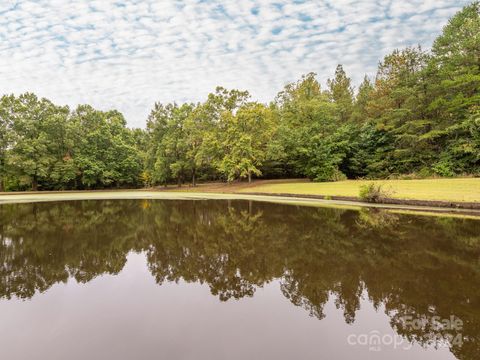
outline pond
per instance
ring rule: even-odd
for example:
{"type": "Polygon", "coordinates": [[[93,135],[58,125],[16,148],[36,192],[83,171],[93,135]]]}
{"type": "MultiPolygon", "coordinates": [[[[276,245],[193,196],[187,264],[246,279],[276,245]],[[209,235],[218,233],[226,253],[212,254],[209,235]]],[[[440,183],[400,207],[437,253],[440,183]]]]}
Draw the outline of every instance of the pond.
{"type": "Polygon", "coordinates": [[[0,205],[0,359],[10,359],[354,359],[480,359],[480,221],[472,219],[414,215],[372,209],[354,210],[301,206],[237,200],[90,200],[0,205]]]}

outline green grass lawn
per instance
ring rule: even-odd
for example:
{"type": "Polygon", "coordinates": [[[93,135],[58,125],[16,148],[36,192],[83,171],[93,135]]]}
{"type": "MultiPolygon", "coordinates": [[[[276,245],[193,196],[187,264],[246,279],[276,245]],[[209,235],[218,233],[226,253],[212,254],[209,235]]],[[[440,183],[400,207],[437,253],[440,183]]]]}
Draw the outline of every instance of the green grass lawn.
{"type": "Polygon", "coordinates": [[[472,202],[480,202],[480,178],[458,178],[454,179],[434,179],[412,180],[377,180],[373,181],[363,180],[351,180],[335,182],[319,183],[308,182],[306,183],[299,182],[272,184],[263,184],[239,190],[239,192],[284,193],[334,196],[347,196],[358,197],[359,191],[361,185],[373,182],[377,184],[382,184],[384,188],[391,192],[391,197],[402,199],[429,200],[459,201],[472,202]]]}

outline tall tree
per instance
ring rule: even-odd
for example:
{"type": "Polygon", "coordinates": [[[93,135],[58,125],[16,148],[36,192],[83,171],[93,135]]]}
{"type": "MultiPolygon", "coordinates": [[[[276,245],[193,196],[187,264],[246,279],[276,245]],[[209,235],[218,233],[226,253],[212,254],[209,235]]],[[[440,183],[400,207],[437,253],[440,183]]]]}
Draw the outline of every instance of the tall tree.
{"type": "Polygon", "coordinates": [[[444,28],[442,33],[435,41],[432,48],[433,56],[430,63],[431,79],[432,84],[431,89],[435,96],[430,106],[433,116],[437,119],[438,125],[444,127],[467,118],[472,107],[480,105],[480,3],[475,1],[452,17],[444,28]]]}
{"type": "Polygon", "coordinates": [[[169,109],[161,103],[155,103],[154,108],[149,115],[147,122],[147,136],[148,148],[146,156],[145,165],[147,174],[146,176],[151,184],[160,183],[166,184],[170,177],[170,168],[166,158],[165,148],[163,143],[163,139],[166,135],[168,130],[168,125],[169,109]]]}
{"type": "Polygon", "coordinates": [[[134,137],[130,130],[126,128],[126,122],[122,114],[117,111],[109,111],[105,112],[97,110],[87,105],[79,105],[72,116],[72,137],[75,145],[72,151],[77,175],[77,182],[88,188],[99,188],[113,186],[136,185],[140,180],[142,165],[140,154],[134,143],[134,137]]]}
{"type": "Polygon", "coordinates": [[[203,170],[204,174],[202,175],[207,175],[212,168],[209,157],[204,145],[204,142],[207,137],[214,132],[215,125],[209,114],[209,107],[204,104],[197,104],[192,110],[185,121],[186,151],[186,155],[191,172],[191,178],[192,186],[196,186],[199,171],[203,170]]]}
{"type": "Polygon", "coordinates": [[[234,89],[230,90],[221,87],[217,87],[214,93],[209,94],[207,100],[202,106],[201,110],[210,120],[212,127],[207,126],[209,131],[204,132],[204,137],[200,148],[197,154],[197,163],[203,163],[208,162],[222,175],[228,180],[232,179],[225,167],[225,156],[230,152],[231,144],[225,143],[225,139],[228,135],[228,131],[231,130],[233,120],[237,112],[247,103],[250,96],[248,92],[234,89]]]}
{"type": "Polygon", "coordinates": [[[250,183],[252,179],[252,175],[260,176],[262,174],[260,169],[268,155],[268,144],[272,137],[274,131],[270,109],[261,104],[255,103],[248,103],[239,108],[235,115],[230,113],[224,115],[225,130],[222,135],[221,145],[225,153],[219,165],[219,170],[224,173],[229,181],[238,178],[247,178],[250,183]]]}
{"type": "Polygon", "coordinates": [[[346,142],[338,137],[337,130],[344,131],[339,129],[337,105],[331,101],[329,92],[322,92],[314,73],[310,73],[302,77],[300,81],[286,86],[283,92],[279,93],[276,100],[276,105],[280,118],[280,124],[279,135],[280,141],[284,146],[288,164],[294,168],[294,174],[305,176],[318,181],[330,181],[345,177],[338,168],[346,153],[344,148],[346,142]]]}
{"type": "Polygon", "coordinates": [[[150,115],[147,125],[147,130],[149,134],[149,141],[151,148],[147,155],[147,166],[150,170],[153,182],[166,184],[171,179],[176,179],[179,186],[191,172],[194,167],[194,162],[192,158],[187,157],[188,147],[188,142],[186,128],[187,124],[187,120],[191,115],[194,108],[193,104],[184,104],[180,106],[173,104],[161,105],[163,104],[156,104],[154,109],[150,115]]]}
{"type": "Polygon", "coordinates": [[[366,123],[370,118],[368,110],[368,102],[370,101],[371,97],[374,87],[369,78],[365,75],[364,79],[360,85],[353,105],[352,115],[352,119],[355,123],[359,124],[366,123]]]}
{"type": "Polygon", "coordinates": [[[13,140],[12,138],[14,134],[12,130],[12,122],[13,120],[11,112],[13,108],[13,104],[16,100],[13,95],[8,96],[4,95],[0,100],[0,192],[5,191],[5,180],[7,173],[7,156],[8,150],[13,140]]]}
{"type": "Polygon", "coordinates": [[[353,88],[351,84],[351,80],[346,74],[341,64],[339,64],[335,71],[335,76],[333,79],[329,79],[327,82],[329,90],[329,94],[332,101],[336,104],[338,113],[339,119],[341,123],[346,123],[351,119],[353,108],[353,102],[354,98],[353,93],[353,88]]]}
{"type": "Polygon", "coordinates": [[[12,129],[15,133],[14,142],[10,155],[9,162],[22,184],[31,184],[32,190],[37,190],[40,182],[44,187],[49,188],[50,177],[56,165],[63,160],[64,150],[63,141],[58,137],[65,133],[64,129],[68,118],[69,111],[67,107],[57,107],[46,99],[38,99],[33,93],[26,93],[18,97],[17,101],[12,101],[8,110],[12,119],[12,129]]]}
{"type": "Polygon", "coordinates": [[[180,106],[174,106],[171,112],[171,116],[168,121],[167,125],[168,129],[166,135],[163,139],[166,155],[170,162],[170,168],[172,177],[177,179],[177,184],[180,185],[184,182],[189,173],[191,173],[193,165],[193,161],[187,157],[188,146],[187,142],[187,138],[185,130],[185,122],[193,110],[193,106],[190,104],[184,104],[180,106]]]}
{"type": "Polygon", "coordinates": [[[384,131],[389,139],[386,147],[379,149],[377,162],[373,165],[378,175],[383,176],[387,174],[406,173],[414,171],[426,165],[431,160],[432,149],[430,144],[419,141],[420,136],[431,129],[431,122],[420,109],[426,108],[419,97],[419,90],[425,86],[422,76],[428,57],[421,48],[407,48],[403,50],[396,50],[386,56],[379,65],[375,81],[375,87],[367,104],[367,110],[374,120],[380,130],[384,131]]]}

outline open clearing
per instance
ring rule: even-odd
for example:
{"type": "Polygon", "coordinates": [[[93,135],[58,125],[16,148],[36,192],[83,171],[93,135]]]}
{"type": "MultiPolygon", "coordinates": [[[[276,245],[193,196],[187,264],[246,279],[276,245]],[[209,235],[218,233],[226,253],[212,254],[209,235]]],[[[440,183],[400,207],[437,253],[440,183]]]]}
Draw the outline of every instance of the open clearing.
{"type": "Polygon", "coordinates": [[[480,202],[480,178],[457,178],[455,179],[433,179],[411,180],[377,180],[373,181],[365,180],[351,180],[335,182],[316,183],[308,182],[257,183],[252,186],[239,189],[235,191],[241,192],[307,195],[338,196],[359,197],[360,186],[373,182],[377,184],[382,184],[385,189],[390,192],[389,197],[400,199],[423,200],[448,201],[461,202],[480,202]]]}
{"type": "Polygon", "coordinates": [[[335,182],[316,183],[301,179],[285,180],[258,180],[251,183],[243,182],[234,182],[230,184],[220,183],[212,183],[202,184],[194,188],[189,186],[177,187],[167,187],[168,191],[215,193],[251,193],[276,194],[331,196],[340,196],[358,198],[361,186],[370,183],[382,184],[385,190],[390,193],[388,197],[399,199],[462,202],[480,202],[480,178],[460,178],[450,179],[441,178],[437,179],[405,180],[350,180],[335,182]]]}

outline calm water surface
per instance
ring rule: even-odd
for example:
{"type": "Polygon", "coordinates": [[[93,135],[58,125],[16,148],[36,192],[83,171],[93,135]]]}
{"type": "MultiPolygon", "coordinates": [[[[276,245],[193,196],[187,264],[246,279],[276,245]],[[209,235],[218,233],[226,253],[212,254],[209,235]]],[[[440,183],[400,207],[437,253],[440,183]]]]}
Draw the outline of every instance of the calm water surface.
{"type": "Polygon", "coordinates": [[[0,359],[209,359],[480,359],[480,221],[439,217],[405,215],[375,210],[357,211],[240,201],[110,200],[0,205],[0,359]]]}

